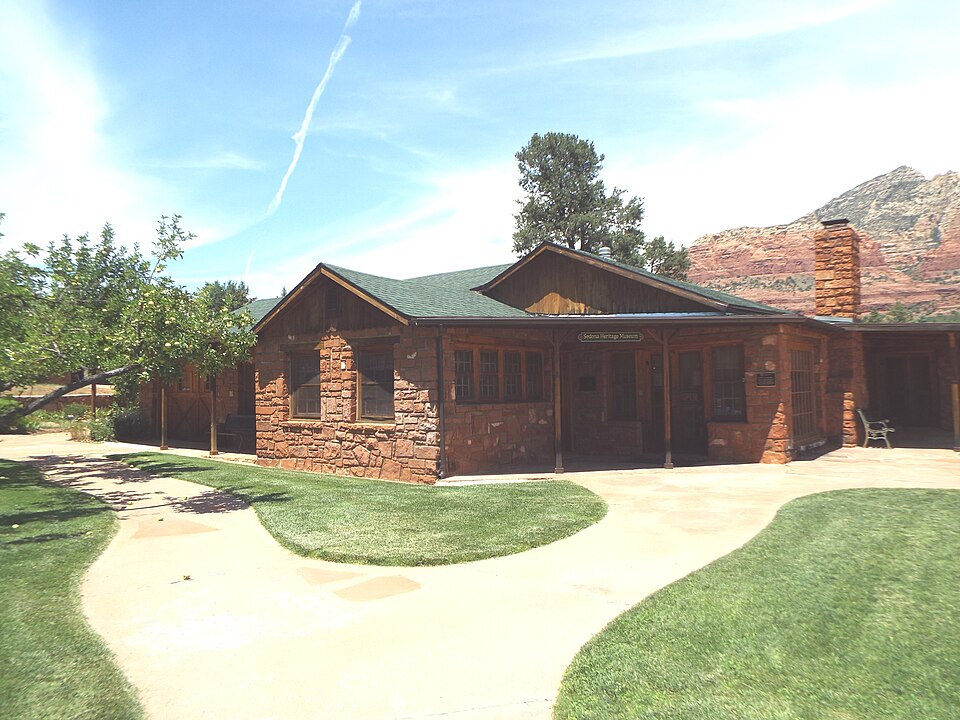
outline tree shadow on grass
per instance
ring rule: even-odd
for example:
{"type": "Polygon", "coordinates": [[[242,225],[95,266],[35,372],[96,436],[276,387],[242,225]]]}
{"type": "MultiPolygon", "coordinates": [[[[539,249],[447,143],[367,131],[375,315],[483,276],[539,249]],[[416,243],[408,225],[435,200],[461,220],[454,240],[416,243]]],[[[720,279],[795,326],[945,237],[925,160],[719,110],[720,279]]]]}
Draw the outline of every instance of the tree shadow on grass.
{"type": "Polygon", "coordinates": [[[31,544],[45,543],[60,540],[73,540],[79,538],[84,537],[85,533],[79,532],[74,533],[49,533],[40,535],[25,537],[4,541],[3,545],[13,546],[31,544]]]}

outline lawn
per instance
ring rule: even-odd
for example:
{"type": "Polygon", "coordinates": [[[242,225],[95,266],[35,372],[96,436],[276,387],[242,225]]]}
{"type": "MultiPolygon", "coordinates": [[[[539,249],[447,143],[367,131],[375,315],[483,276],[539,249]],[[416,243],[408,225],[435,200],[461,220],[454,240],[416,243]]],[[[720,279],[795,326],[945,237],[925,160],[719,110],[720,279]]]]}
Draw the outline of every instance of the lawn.
{"type": "Polygon", "coordinates": [[[432,487],[265,468],[155,453],[138,453],[114,457],[156,475],[174,477],[221,489],[252,504],[265,528],[283,545],[301,555],[339,562],[401,566],[450,564],[513,554],[564,538],[600,520],[606,514],[606,505],[600,497],[569,481],[556,481],[448,487],[432,487]]]}
{"type": "Polygon", "coordinates": [[[86,623],[80,607],[78,588],[81,575],[107,544],[118,526],[114,515],[102,502],[75,490],[58,487],[45,482],[38,471],[26,464],[0,460],[0,719],[19,720],[24,718],[93,719],[115,720],[142,717],[136,696],[114,663],[110,652],[86,623]]]}
{"type": "Polygon", "coordinates": [[[770,526],[746,546],[661,591],[619,617],[582,648],[565,674],[555,711],[556,718],[758,719],[833,718],[848,720],[960,718],[960,490],[841,490],[797,499],[784,507],[770,526]]]}

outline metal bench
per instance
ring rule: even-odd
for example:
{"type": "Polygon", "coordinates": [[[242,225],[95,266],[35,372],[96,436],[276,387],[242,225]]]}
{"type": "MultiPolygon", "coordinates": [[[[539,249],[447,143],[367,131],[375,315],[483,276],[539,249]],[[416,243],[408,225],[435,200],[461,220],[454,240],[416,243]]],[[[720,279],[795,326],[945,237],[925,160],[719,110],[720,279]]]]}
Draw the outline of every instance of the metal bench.
{"type": "Polygon", "coordinates": [[[231,438],[234,451],[243,453],[245,444],[251,444],[255,450],[256,437],[255,426],[255,416],[247,415],[229,414],[218,429],[217,436],[231,438]]]}
{"type": "Polygon", "coordinates": [[[887,448],[893,449],[888,436],[890,433],[895,432],[895,428],[891,427],[889,419],[879,420],[869,420],[867,416],[868,410],[858,409],[857,411],[864,427],[865,437],[863,447],[867,447],[868,443],[872,440],[881,440],[886,443],[887,448]]]}

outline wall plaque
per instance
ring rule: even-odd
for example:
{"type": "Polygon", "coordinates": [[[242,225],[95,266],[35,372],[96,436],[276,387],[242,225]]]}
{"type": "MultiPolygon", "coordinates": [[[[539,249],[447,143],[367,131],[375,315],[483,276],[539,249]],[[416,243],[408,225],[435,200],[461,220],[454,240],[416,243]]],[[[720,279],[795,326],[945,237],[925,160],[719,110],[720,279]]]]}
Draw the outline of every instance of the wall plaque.
{"type": "Polygon", "coordinates": [[[776,387],[776,372],[757,372],[755,382],[756,387],[776,387]]]}
{"type": "Polygon", "coordinates": [[[643,341],[643,334],[639,332],[581,332],[577,335],[579,342],[589,343],[590,342],[629,342],[633,343],[643,341]]]}

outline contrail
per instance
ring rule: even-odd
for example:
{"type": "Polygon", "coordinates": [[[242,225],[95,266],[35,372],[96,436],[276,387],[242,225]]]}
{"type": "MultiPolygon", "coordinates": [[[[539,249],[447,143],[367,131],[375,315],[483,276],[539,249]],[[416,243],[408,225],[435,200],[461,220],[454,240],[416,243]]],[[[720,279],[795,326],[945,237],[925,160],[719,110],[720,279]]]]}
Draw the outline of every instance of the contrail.
{"type": "Polygon", "coordinates": [[[280,205],[288,182],[298,163],[312,118],[314,110],[336,66],[349,46],[351,39],[346,33],[356,22],[359,18],[361,7],[361,0],[357,0],[351,9],[336,47],[331,54],[326,71],[316,88],[307,109],[300,128],[292,137],[296,145],[291,162],[281,182],[279,189],[268,207],[267,216],[272,215],[280,205]]]}

